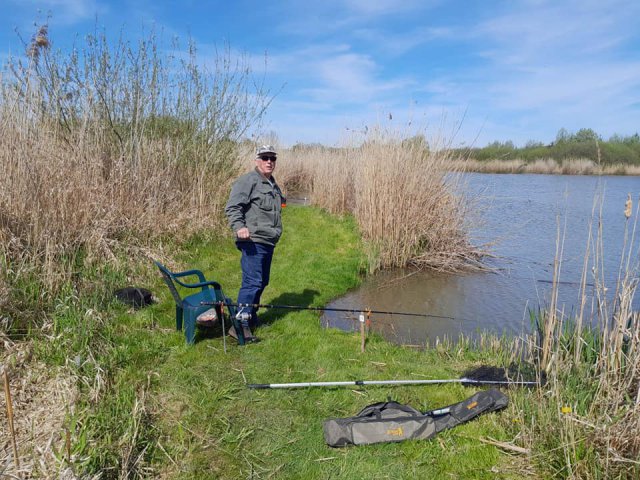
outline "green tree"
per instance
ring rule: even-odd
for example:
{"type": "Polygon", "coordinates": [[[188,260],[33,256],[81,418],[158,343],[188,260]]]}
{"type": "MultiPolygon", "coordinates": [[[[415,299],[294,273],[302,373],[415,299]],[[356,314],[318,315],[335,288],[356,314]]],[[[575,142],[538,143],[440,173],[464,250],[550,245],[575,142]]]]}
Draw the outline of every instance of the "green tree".
{"type": "Polygon", "coordinates": [[[601,140],[599,136],[593,129],[587,128],[581,128],[576,134],[572,136],[571,140],[575,142],[593,142],[601,140]]]}
{"type": "Polygon", "coordinates": [[[569,132],[564,128],[560,128],[562,129],[559,129],[556,135],[556,143],[563,143],[569,141],[569,140],[571,136],[569,132]]]}

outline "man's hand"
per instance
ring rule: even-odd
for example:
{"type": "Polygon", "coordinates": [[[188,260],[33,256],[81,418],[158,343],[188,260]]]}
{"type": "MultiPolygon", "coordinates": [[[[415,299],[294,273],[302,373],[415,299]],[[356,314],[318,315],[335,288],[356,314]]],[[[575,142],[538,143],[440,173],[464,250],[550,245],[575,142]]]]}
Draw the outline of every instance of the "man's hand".
{"type": "Polygon", "coordinates": [[[236,233],[238,239],[249,239],[250,237],[250,233],[248,228],[246,227],[242,227],[244,228],[240,228],[236,233]]]}

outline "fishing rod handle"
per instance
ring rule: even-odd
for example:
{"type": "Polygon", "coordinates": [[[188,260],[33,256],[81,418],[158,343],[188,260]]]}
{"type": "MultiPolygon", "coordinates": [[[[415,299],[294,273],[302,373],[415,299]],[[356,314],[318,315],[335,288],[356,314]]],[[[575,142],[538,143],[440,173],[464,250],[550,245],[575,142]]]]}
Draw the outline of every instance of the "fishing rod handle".
{"type": "Polygon", "coordinates": [[[540,382],[534,381],[522,381],[498,380],[479,380],[467,378],[462,378],[458,381],[464,384],[469,384],[492,385],[528,385],[532,386],[536,385],[540,385],[540,382]]]}

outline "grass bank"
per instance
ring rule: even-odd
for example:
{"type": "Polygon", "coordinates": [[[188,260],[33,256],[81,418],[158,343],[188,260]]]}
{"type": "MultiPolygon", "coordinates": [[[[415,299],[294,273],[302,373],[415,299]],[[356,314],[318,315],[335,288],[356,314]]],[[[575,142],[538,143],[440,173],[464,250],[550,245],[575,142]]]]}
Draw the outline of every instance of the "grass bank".
{"type": "MultiPolygon", "coordinates": [[[[516,478],[511,461],[483,439],[509,440],[503,423],[512,413],[490,414],[429,441],[334,450],[323,444],[322,421],[330,417],[351,416],[368,404],[391,397],[424,410],[452,403],[470,396],[475,390],[458,385],[350,388],[283,391],[249,391],[243,383],[370,379],[457,378],[465,368],[478,361],[490,363],[502,360],[498,349],[481,353],[465,347],[416,350],[392,345],[379,338],[370,338],[365,353],[359,351],[359,338],[350,334],[321,328],[317,313],[266,311],[266,325],[257,331],[263,342],[243,348],[230,345],[226,354],[219,333],[202,334],[194,347],[186,347],[183,336],[174,330],[174,305],[168,291],[147,260],[139,259],[122,272],[93,272],[93,280],[102,282],[103,295],[63,300],[54,315],[51,336],[34,340],[32,348],[45,378],[66,378],[70,400],[50,404],[50,410],[62,413],[54,425],[34,436],[27,428],[19,429],[18,442],[23,466],[29,466],[34,477],[54,476],[65,469],[80,475],[100,474],[102,478],[389,478],[436,478],[450,475],[461,478],[516,478]],[[136,312],[106,300],[103,293],[125,281],[149,287],[160,299],[155,306],[136,312]]],[[[285,210],[286,233],[276,251],[271,282],[263,300],[272,303],[322,304],[358,284],[364,264],[357,227],[349,217],[339,220],[314,208],[291,207],[285,210]]],[[[209,277],[219,280],[228,294],[235,295],[240,282],[237,251],[229,238],[194,239],[170,266],[201,268],[209,277]]],[[[9,361],[16,392],[32,361],[9,361]]],[[[38,396],[16,409],[19,426],[29,425],[30,405],[46,399],[38,396]]],[[[166,251],[175,246],[167,242],[166,251]]]]}

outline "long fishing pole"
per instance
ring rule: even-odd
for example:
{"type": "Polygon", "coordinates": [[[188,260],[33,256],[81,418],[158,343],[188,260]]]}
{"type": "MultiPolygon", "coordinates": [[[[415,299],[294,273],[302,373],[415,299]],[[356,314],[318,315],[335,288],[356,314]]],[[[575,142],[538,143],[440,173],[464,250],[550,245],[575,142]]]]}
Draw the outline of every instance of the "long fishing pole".
{"type": "Polygon", "coordinates": [[[240,308],[253,308],[258,309],[260,308],[275,309],[309,310],[314,311],[325,311],[342,312],[355,314],[364,313],[376,314],[393,315],[413,316],[422,317],[429,317],[455,320],[454,317],[429,314],[425,314],[409,312],[400,312],[392,311],[372,310],[367,308],[361,309],[332,308],[326,307],[287,305],[259,304],[239,303],[235,303],[219,301],[211,302],[204,301],[200,304],[205,305],[234,306],[240,308]]]}
{"type": "Polygon", "coordinates": [[[311,387],[351,386],[382,385],[409,385],[432,384],[459,383],[466,385],[512,385],[533,386],[540,385],[540,382],[532,381],[488,380],[478,380],[464,377],[457,379],[414,380],[376,380],[368,381],[364,380],[348,381],[320,382],[284,383],[279,384],[275,383],[269,384],[246,384],[247,388],[254,389],[302,388],[311,387]]]}
{"type": "Polygon", "coordinates": [[[319,382],[285,383],[255,384],[246,384],[247,388],[256,389],[298,388],[315,387],[350,386],[382,385],[407,385],[459,383],[464,386],[483,385],[508,386],[540,386],[546,384],[546,376],[542,371],[532,381],[532,374],[516,370],[512,367],[507,368],[485,365],[481,365],[463,373],[461,378],[451,379],[423,379],[401,380],[367,380],[319,382]]]}

